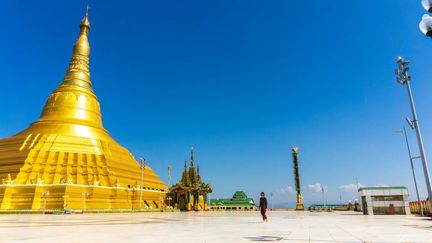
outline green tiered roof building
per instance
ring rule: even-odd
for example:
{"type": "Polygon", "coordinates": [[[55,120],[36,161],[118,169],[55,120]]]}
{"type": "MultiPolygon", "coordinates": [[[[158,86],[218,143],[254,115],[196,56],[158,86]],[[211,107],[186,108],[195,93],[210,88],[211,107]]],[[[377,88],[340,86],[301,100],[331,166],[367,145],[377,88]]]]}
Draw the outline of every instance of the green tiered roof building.
{"type": "Polygon", "coordinates": [[[243,191],[236,191],[233,196],[232,198],[215,199],[211,199],[210,202],[210,209],[213,210],[244,210],[248,211],[251,210],[257,210],[257,206],[255,204],[253,199],[248,197],[247,196],[243,191]]]}

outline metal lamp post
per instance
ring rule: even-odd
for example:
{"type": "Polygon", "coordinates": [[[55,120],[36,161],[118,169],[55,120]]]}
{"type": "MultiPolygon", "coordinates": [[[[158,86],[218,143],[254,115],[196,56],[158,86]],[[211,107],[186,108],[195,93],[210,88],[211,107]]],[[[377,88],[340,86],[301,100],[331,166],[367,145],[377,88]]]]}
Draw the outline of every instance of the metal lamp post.
{"type": "Polygon", "coordinates": [[[172,199],[171,195],[170,197],[169,195],[167,198],[169,205],[168,206],[169,210],[171,207],[171,203],[170,203],[172,199]]]}
{"type": "Polygon", "coordinates": [[[46,212],[46,202],[47,198],[49,195],[50,194],[49,191],[44,191],[46,192],[42,192],[42,195],[44,199],[44,215],[46,212]]]}
{"type": "Polygon", "coordinates": [[[321,186],[322,196],[323,194],[323,199],[324,207],[326,207],[327,206],[325,194],[326,190],[325,190],[324,186],[321,186]]]}
{"type": "Polygon", "coordinates": [[[416,158],[412,157],[411,151],[407,135],[405,127],[404,126],[403,130],[399,130],[395,132],[399,133],[404,134],[406,144],[410,162],[413,176],[414,183],[416,191],[417,199],[420,209],[420,215],[423,216],[424,216],[423,209],[419,195],[417,183],[416,176],[414,168],[413,159],[415,159],[416,158]]]}
{"type": "Polygon", "coordinates": [[[168,188],[172,187],[171,186],[171,167],[169,163],[168,165],[168,169],[167,167],[168,173],[168,188]]]}
{"type": "Polygon", "coordinates": [[[398,67],[395,71],[397,77],[397,81],[399,84],[406,85],[412,112],[412,120],[406,118],[408,123],[412,129],[415,129],[419,148],[420,155],[422,162],[425,179],[428,193],[429,203],[430,208],[432,211],[432,192],[430,179],[427,160],[423,144],[421,132],[412,95],[410,84],[411,77],[408,74],[409,66],[408,68],[409,61],[405,60],[401,57],[398,57],[397,61],[398,67]]]}
{"type": "Polygon", "coordinates": [[[139,206],[141,210],[142,206],[142,193],[143,189],[144,185],[143,187],[144,172],[146,164],[146,160],[142,158],[141,159],[141,184],[140,189],[139,202],[140,200],[139,206]]]}
{"type": "Polygon", "coordinates": [[[211,206],[211,202],[210,193],[207,194],[208,202],[208,209],[210,212],[211,206]]]}
{"type": "Polygon", "coordinates": [[[89,193],[87,192],[83,192],[81,193],[82,199],[82,212],[83,214],[86,209],[86,199],[89,195],[89,193]]]}
{"type": "Polygon", "coordinates": [[[273,194],[271,191],[270,196],[271,206],[271,210],[269,211],[273,211],[273,194]]]}
{"type": "Polygon", "coordinates": [[[134,210],[135,195],[136,188],[135,185],[132,189],[132,205],[131,208],[133,212],[134,210]]]}
{"type": "Polygon", "coordinates": [[[64,195],[62,196],[63,200],[63,209],[66,210],[68,206],[67,201],[67,200],[69,196],[68,195],[64,195]]]}

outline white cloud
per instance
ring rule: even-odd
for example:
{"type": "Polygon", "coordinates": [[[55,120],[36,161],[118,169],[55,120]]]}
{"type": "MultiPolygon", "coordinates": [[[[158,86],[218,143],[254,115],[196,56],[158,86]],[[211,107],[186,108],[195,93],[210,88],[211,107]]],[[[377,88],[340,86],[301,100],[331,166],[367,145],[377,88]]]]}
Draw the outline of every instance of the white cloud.
{"type": "MultiPolygon", "coordinates": [[[[346,192],[357,192],[357,185],[352,183],[350,184],[348,184],[339,186],[339,190],[340,189],[346,192]]],[[[364,187],[363,185],[359,183],[358,186],[359,188],[364,187]]]]}
{"type": "Polygon", "coordinates": [[[389,187],[389,185],[385,184],[377,184],[376,187],[389,187]]]}
{"type": "Polygon", "coordinates": [[[290,194],[294,192],[292,191],[294,191],[292,186],[287,186],[285,187],[280,189],[281,192],[284,193],[290,193],[290,194]]]}
{"type": "Polygon", "coordinates": [[[315,183],[317,184],[313,184],[307,185],[307,188],[314,192],[318,193],[319,192],[327,192],[328,190],[327,191],[327,186],[324,186],[319,183],[315,183]]]}

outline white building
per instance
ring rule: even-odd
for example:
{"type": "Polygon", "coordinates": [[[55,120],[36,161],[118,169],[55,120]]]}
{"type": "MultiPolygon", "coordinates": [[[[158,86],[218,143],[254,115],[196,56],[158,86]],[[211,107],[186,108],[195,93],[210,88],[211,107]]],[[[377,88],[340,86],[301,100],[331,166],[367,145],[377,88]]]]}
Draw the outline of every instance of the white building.
{"type": "Polygon", "coordinates": [[[409,194],[406,187],[366,187],[358,189],[358,192],[362,202],[362,207],[364,214],[372,215],[377,214],[410,214],[410,209],[408,199],[409,194]]]}

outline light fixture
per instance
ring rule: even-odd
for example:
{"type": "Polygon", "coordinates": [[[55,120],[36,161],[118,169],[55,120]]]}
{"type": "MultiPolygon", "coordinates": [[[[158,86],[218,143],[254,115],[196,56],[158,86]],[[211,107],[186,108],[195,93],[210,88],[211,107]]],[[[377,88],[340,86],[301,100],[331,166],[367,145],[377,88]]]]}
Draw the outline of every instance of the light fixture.
{"type": "Polygon", "coordinates": [[[427,36],[432,38],[432,17],[427,14],[424,14],[422,18],[422,19],[419,24],[419,29],[420,27],[421,32],[427,36]]]}
{"type": "Polygon", "coordinates": [[[432,0],[422,0],[422,2],[421,2],[423,6],[428,12],[432,13],[432,0]]]}

